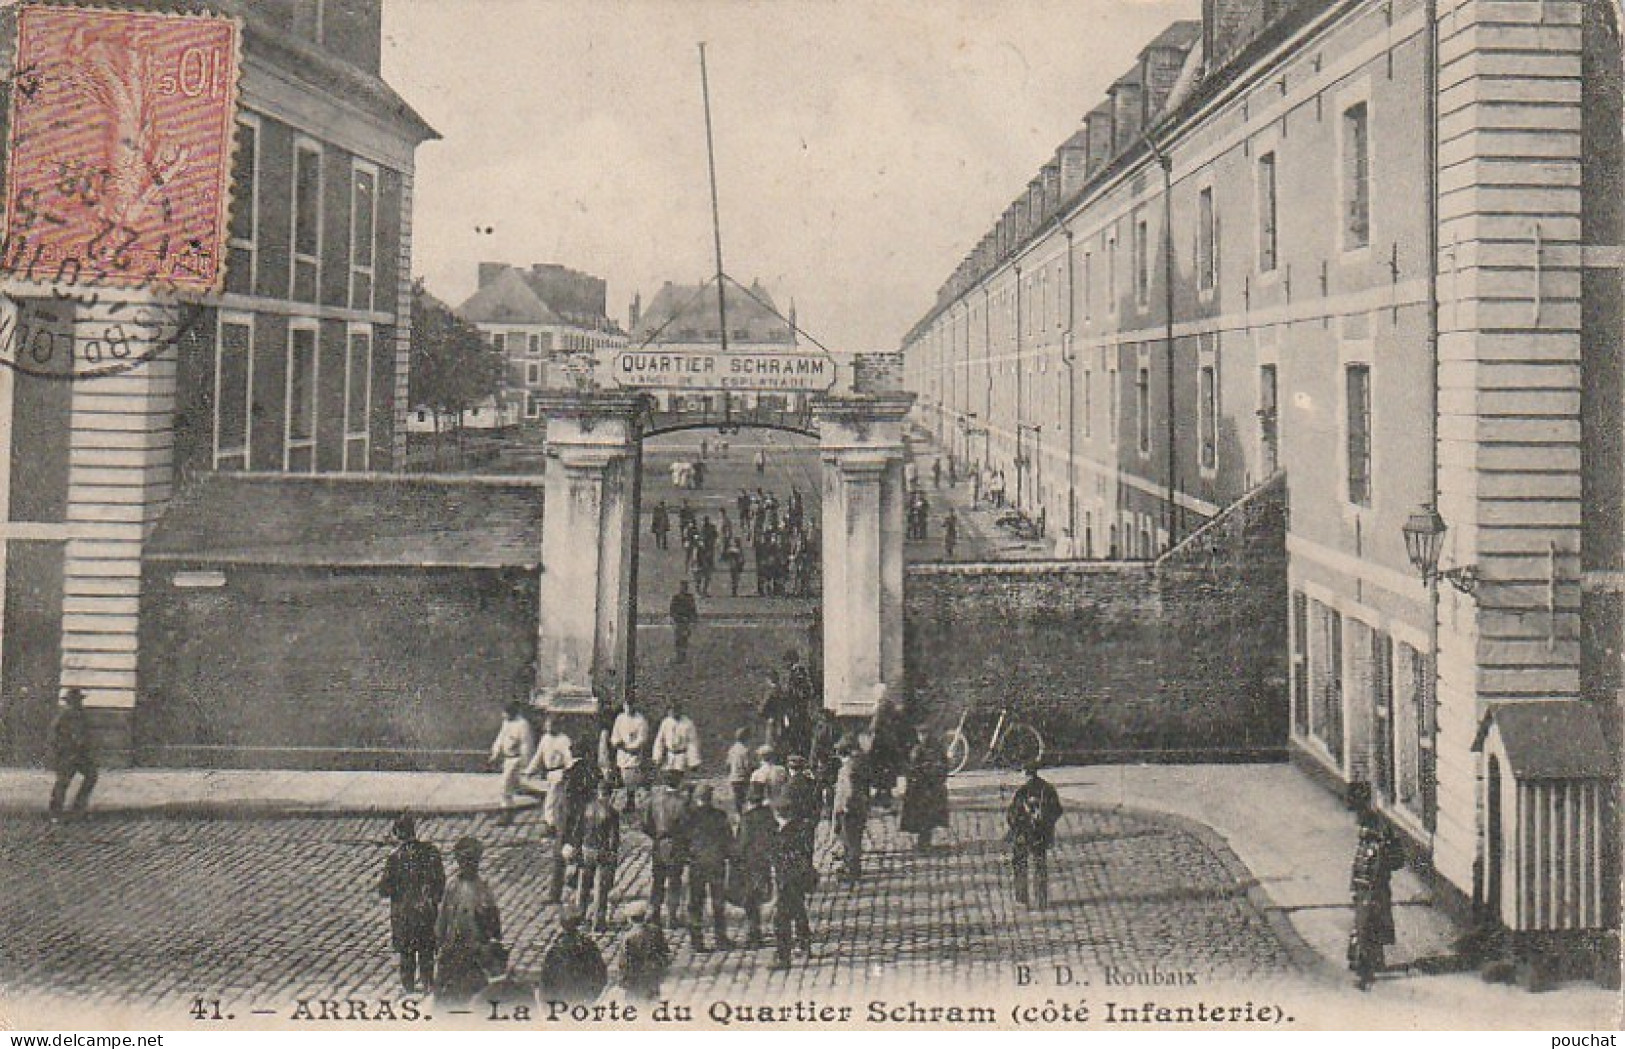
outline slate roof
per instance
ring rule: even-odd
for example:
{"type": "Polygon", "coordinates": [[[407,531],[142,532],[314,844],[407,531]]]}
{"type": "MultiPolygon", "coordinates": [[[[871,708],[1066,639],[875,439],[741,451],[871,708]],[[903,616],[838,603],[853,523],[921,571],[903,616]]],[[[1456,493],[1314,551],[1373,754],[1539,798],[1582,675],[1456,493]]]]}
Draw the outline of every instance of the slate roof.
{"type": "Polygon", "coordinates": [[[539,298],[519,271],[510,267],[473,293],[455,312],[469,322],[485,323],[557,324],[561,322],[560,316],[539,298]]]}
{"type": "Polygon", "coordinates": [[[179,493],[159,520],[146,548],[146,559],[165,562],[333,567],[534,567],[540,560],[543,490],[536,481],[505,478],[498,480],[403,478],[384,475],[312,476],[217,473],[200,476],[179,493]]]}
{"type": "Polygon", "coordinates": [[[1173,22],[1148,44],[1143,50],[1158,48],[1170,48],[1184,51],[1194,45],[1202,36],[1202,22],[1198,20],[1184,20],[1173,22]]]}
{"type": "Polygon", "coordinates": [[[1503,701],[1492,705],[1484,715],[1472,748],[1480,752],[1493,725],[1499,732],[1515,777],[1520,780],[1588,779],[1613,777],[1615,768],[1599,716],[1592,705],[1576,700],[1503,701]]]}
{"type": "MultiPolygon", "coordinates": [[[[641,314],[632,338],[634,346],[648,339],[658,330],[657,343],[717,342],[718,317],[715,286],[674,284],[668,282],[655,294],[641,314]]],[[[726,285],[725,300],[730,340],[738,339],[737,331],[749,332],[744,341],[759,343],[794,343],[796,339],[788,322],[776,315],[777,306],[768,291],[758,282],[752,282],[749,295],[732,284],[726,285]]]]}

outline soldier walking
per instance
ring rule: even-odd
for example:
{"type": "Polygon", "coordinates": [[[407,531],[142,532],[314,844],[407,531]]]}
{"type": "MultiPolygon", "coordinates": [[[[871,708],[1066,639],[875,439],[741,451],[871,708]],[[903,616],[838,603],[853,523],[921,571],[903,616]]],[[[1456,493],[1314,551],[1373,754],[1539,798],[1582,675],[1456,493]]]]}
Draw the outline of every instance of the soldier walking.
{"type": "Polygon", "coordinates": [[[498,822],[502,826],[511,826],[518,803],[518,794],[523,772],[531,759],[535,746],[534,731],[526,715],[526,704],[516,701],[505,706],[503,722],[492,745],[489,757],[490,762],[499,766],[502,773],[502,812],[498,822]]]}
{"type": "Polygon", "coordinates": [[[674,661],[678,663],[687,662],[689,644],[694,627],[699,618],[697,604],[686,580],[679,583],[679,591],[672,596],[669,609],[674,631],[674,661]]]}
{"type": "Polygon", "coordinates": [[[392,945],[398,956],[403,990],[408,994],[431,989],[434,975],[435,933],[440,902],[445,890],[446,878],[442,856],[438,848],[417,838],[415,817],[403,813],[393,822],[392,833],[399,844],[387,859],[378,886],[378,892],[390,901],[392,945]]]}

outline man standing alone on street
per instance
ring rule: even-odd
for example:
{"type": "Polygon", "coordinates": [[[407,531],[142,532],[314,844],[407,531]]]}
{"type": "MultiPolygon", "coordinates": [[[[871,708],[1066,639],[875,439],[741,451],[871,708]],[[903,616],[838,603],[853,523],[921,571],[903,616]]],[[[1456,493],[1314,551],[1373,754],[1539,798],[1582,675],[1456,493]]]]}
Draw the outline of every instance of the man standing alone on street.
{"type": "Polygon", "coordinates": [[[501,920],[494,893],[478,873],[484,846],[478,839],[466,836],[457,841],[452,850],[458,873],[448,884],[440,906],[436,930],[438,949],[435,983],[436,1000],[444,1004],[465,1004],[491,980],[505,971],[507,960],[501,941],[501,920]]]}
{"type": "Polygon", "coordinates": [[[403,814],[394,821],[392,832],[399,845],[387,859],[377,891],[390,901],[392,944],[398,955],[403,990],[408,994],[431,989],[434,974],[435,932],[439,904],[445,888],[446,877],[441,853],[434,845],[417,839],[415,818],[409,814],[403,814]]]}
{"type": "Polygon", "coordinates": [[[699,618],[697,604],[687,581],[682,581],[676,594],[671,598],[669,612],[673,624],[675,649],[674,662],[686,664],[689,645],[693,629],[699,618]]]}
{"type": "Polygon", "coordinates": [[[1007,840],[1011,846],[1016,898],[1019,903],[1041,910],[1048,906],[1047,854],[1053,843],[1055,827],[1062,813],[1061,803],[1054,787],[1039,776],[1039,764],[1030,760],[1024,767],[1027,779],[1016,792],[1006,813],[1008,830],[1007,840]],[[1029,870],[1032,875],[1029,894],[1029,870]]]}
{"type": "Polygon", "coordinates": [[[50,727],[50,756],[55,779],[49,802],[49,812],[52,822],[60,821],[67,792],[75,774],[82,779],[71,806],[74,816],[84,815],[98,778],[97,762],[86,716],[83,709],[84,693],[77,687],[70,687],[62,694],[59,711],[50,727]]]}

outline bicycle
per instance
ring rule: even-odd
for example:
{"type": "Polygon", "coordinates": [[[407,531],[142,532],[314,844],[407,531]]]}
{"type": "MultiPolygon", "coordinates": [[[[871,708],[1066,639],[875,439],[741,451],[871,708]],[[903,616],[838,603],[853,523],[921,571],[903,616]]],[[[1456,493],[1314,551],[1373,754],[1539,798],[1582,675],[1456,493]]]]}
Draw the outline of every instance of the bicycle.
{"type": "MultiPolygon", "coordinates": [[[[1011,718],[1009,706],[1001,708],[981,761],[981,768],[1021,768],[1029,762],[1041,761],[1045,751],[1045,743],[1038,731],[1029,724],[1011,718]]],[[[949,775],[964,771],[970,763],[972,747],[965,728],[974,704],[964,709],[956,726],[946,734],[949,775]]]]}

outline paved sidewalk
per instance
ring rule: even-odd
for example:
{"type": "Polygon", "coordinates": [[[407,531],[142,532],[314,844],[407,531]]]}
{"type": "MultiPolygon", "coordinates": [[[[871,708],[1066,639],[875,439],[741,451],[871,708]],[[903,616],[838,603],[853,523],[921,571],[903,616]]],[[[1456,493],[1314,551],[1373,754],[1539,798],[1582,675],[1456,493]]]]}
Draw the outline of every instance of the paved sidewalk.
{"type": "MultiPolygon", "coordinates": [[[[1301,952],[1312,982],[1326,987],[1346,985],[1345,954],[1350,915],[1347,878],[1355,840],[1354,821],[1337,800],[1287,765],[1220,765],[1212,766],[1101,766],[1052,769],[1047,773],[1071,807],[1162,813],[1182,818],[1224,842],[1250,873],[1249,894],[1268,913],[1283,917],[1312,954],[1301,952]]],[[[383,814],[409,808],[421,813],[464,814],[494,811],[499,782],[494,774],[307,772],[137,769],[106,771],[98,788],[91,823],[188,814],[224,818],[383,814]]],[[[1350,1026],[1407,1027],[1441,1023],[1552,1028],[1611,1027],[1621,1022],[1618,996],[1589,984],[1571,984],[1541,995],[1484,983],[1474,974],[1426,975],[1401,968],[1420,959],[1446,955],[1457,930],[1432,904],[1422,883],[1406,870],[1395,877],[1397,943],[1388,960],[1396,970],[1369,995],[1348,995],[1350,1026]]],[[[0,769],[0,812],[11,818],[41,819],[51,777],[41,770],[0,769]]],[[[1016,777],[975,774],[953,779],[955,805],[978,804],[990,790],[1003,797],[1016,777]]]]}

